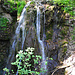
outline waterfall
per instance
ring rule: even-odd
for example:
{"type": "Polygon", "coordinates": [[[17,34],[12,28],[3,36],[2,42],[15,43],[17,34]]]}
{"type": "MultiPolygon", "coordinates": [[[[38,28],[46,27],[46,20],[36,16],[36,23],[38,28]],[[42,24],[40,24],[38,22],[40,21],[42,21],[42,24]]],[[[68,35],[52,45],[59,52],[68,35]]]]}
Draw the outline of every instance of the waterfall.
{"type": "MultiPolygon", "coordinates": [[[[10,50],[10,54],[9,54],[6,67],[10,70],[9,71],[11,70],[11,63],[13,60],[15,56],[15,48],[19,41],[19,40],[22,39],[22,43],[21,49],[23,49],[25,39],[26,35],[25,24],[25,19],[26,15],[25,17],[26,13],[26,8],[30,5],[31,1],[27,2],[27,3],[23,9],[22,13],[20,17],[19,23],[17,27],[15,32],[15,36],[13,37],[13,41],[12,46],[10,50]],[[21,37],[20,39],[20,29],[22,29],[22,38],[21,37]]],[[[2,74],[5,75],[5,72],[2,74]]],[[[18,70],[17,73],[16,75],[18,74],[18,70]]],[[[20,60],[20,62],[21,62],[21,61],[20,60]]]]}
{"type": "Polygon", "coordinates": [[[45,71],[47,67],[45,64],[46,59],[45,58],[44,45],[43,41],[41,40],[40,39],[40,10],[38,5],[37,7],[37,19],[36,24],[37,36],[40,47],[40,49],[42,53],[42,60],[41,69],[42,67],[45,71]]]}
{"type": "Polygon", "coordinates": [[[26,12],[26,8],[30,5],[31,1],[29,1],[25,6],[23,9],[22,13],[20,17],[19,24],[17,28],[15,34],[16,32],[17,38],[18,41],[19,39],[20,33],[20,29],[22,29],[22,47],[21,47],[23,50],[23,47],[26,35],[25,24],[25,18],[26,12]]]}
{"type": "MultiPolygon", "coordinates": [[[[31,1],[27,2],[27,3],[23,9],[22,13],[20,17],[19,24],[16,30],[17,38],[19,37],[20,31],[20,27],[22,30],[22,45],[21,49],[23,49],[25,39],[26,35],[25,24],[26,23],[25,18],[26,12],[26,8],[30,5],[31,1]]],[[[16,74],[17,75],[18,75],[18,70],[16,74]]],[[[21,63],[21,60],[20,61],[21,63]]]]}

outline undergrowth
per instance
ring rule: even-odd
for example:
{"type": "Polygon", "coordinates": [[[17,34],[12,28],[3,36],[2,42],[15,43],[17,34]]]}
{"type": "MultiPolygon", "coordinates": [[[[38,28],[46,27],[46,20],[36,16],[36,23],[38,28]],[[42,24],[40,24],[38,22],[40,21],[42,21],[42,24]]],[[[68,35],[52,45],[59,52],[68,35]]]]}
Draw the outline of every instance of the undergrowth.
{"type": "MultiPolygon", "coordinates": [[[[39,64],[40,60],[41,59],[43,58],[39,55],[34,55],[34,48],[30,48],[30,47],[26,49],[24,53],[23,50],[20,50],[16,56],[16,61],[11,63],[12,65],[16,65],[17,66],[17,70],[19,75],[25,75],[26,74],[27,75],[29,74],[34,75],[32,74],[39,75],[40,73],[44,73],[48,70],[43,70],[45,69],[41,68],[41,64],[44,62],[40,63],[39,64]],[[35,65],[38,67],[33,66],[35,65]],[[40,69],[40,71],[37,70],[40,69]]],[[[8,75],[10,75],[10,73],[9,69],[5,68],[3,70],[7,72],[8,75]]],[[[12,74],[14,75],[15,74],[14,70],[11,70],[12,74]]],[[[45,65],[47,65],[47,61],[45,59],[44,63],[45,61],[45,65]]]]}

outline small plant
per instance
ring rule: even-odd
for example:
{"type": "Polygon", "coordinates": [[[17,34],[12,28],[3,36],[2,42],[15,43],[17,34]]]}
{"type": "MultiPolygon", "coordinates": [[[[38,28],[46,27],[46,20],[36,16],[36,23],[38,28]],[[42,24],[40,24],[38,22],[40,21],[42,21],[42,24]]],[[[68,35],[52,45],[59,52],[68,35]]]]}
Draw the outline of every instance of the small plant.
{"type": "MultiPolygon", "coordinates": [[[[39,55],[34,55],[34,48],[30,48],[30,47],[26,49],[24,53],[23,50],[20,50],[16,56],[16,61],[10,64],[15,65],[16,65],[18,69],[17,70],[19,74],[20,75],[21,75],[25,74],[23,75],[27,74],[25,75],[32,74],[30,75],[36,74],[34,75],[39,75],[41,71],[42,73],[47,71],[43,70],[43,69],[42,67],[40,72],[39,73],[38,68],[35,68],[34,65],[36,65],[40,66],[39,62],[38,61],[43,58],[39,55]],[[31,68],[31,67],[35,69],[33,71],[31,68]],[[33,66],[32,64],[33,61],[33,66]]],[[[9,69],[4,68],[3,70],[10,74],[8,70],[9,69]]],[[[14,71],[12,70],[13,75],[14,73],[14,71]]],[[[45,64],[47,65],[47,60],[45,64]]],[[[39,66],[39,68],[40,68],[40,67],[39,66]]]]}
{"type": "MultiPolygon", "coordinates": [[[[6,68],[2,69],[7,72],[8,75],[10,74],[9,71],[10,70],[6,68]]],[[[6,74],[5,73],[5,75],[6,75],[6,74]]]]}

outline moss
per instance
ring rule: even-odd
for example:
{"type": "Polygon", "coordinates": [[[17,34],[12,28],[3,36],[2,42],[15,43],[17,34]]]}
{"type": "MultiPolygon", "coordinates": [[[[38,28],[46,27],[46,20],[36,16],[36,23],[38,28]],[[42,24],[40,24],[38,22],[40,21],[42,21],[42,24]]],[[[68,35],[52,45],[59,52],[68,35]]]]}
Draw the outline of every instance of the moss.
{"type": "Polygon", "coordinates": [[[64,54],[67,50],[67,48],[64,48],[64,54]]]}
{"type": "Polygon", "coordinates": [[[26,9],[28,13],[29,11],[30,6],[29,5],[26,9]]]}
{"type": "Polygon", "coordinates": [[[75,44],[75,42],[72,43],[75,44]]]}
{"type": "Polygon", "coordinates": [[[36,2],[33,1],[29,4],[34,4],[36,2]]]}
{"type": "Polygon", "coordinates": [[[17,4],[17,8],[18,12],[17,13],[19,17],[23,9],[26,4],[26,2],[24,1],[18,1],[17,4]]]}
{"type": "Polygon", "coordinates": [[[8,10],[11,14],[13,11],[17,11],[16,6],[16,4],[12,3],[14,2],[8,1],[3,4],[8,8],[10,8],[8,10]],[[9,6],[10,7],[8,7],[8,6],[9,6]]]}
{"type": "Polygon", "coordinates": [[[5,33],[8,33],[8,31],[5,31],[5,33]]]}
{"type": "Polygon", "coordinates": [[[63,29],[61,32],[62,35],[66,35],[67,33],[67,31],[66,33],[63,29]]]}
{"type": "Polygon", "coordinates": [[[51,0],[46,2],[48,3],[46,4],[53,5],[53,0],[51,0]]]}
{"type": "Polygon", "coordinates": [[[69,27],[67,27],[63,26],[61,31],[60,34],[63,35],[67,35],[67,30],[68,32],[69,27]]]}
{"type": "Polygon", "coordinates": [[[51,29],[47,31],[46,34],[46,40],[51,39],[52,39],[53,31],[52,29],[51,29]]]}
{"type": "Polygon", "coordinates": [[[46,13],[47,14],[49,14],[51,12],[47,10],[46,13]]]}
{"type": "Polygon", "coordinates": [[[5,29],[9,26],[7,26],[8,22],[9,22],[7,18],[1,17],[0,18],[0,30],[7,30],[5,29]]]}

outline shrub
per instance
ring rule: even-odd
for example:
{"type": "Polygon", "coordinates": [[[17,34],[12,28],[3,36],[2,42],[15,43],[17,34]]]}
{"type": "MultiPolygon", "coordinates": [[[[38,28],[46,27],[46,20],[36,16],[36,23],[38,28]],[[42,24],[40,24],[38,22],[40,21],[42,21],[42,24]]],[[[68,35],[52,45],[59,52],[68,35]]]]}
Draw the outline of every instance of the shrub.
{"type": "MultiPolygon", "coordinates": [[[[16,61],[10,64],[15,65],[16,65],[18,69],[17,70],[19,74],[19,75],[26,74],[26,75],[31,74],[32,75],[33,74],[37,75],[35,74],[39,75],[41,71],[42,72],[46,72],[45,69],[44,71],[42,67],[40,72],[37,71],[38,68],[35,68],[34,65],[39,65],[37,66],[39,66],[40,69],[40,63],[37,62],[42,58],[40,55],[34,55],[34,48],[30,48],[30,47],[26,49],[24,53],[23,50],[20,50],[16,56],[16,61]],[[33,62],[35,64],[33,65],[30,63],[33,61],[33,62]],[[33,71],[31,68],[32,66],[33,66],[33,67],[34,69],[33,71]]],[[[9,74],[10,74],[8,69],[6,68],[2,69],[7,72],[9,74]]],[[[13,69],[12,72],[14,75],[13,69]]],[[[47,66],[47,62],[46,60],[46,64],[47,66]]]]}

